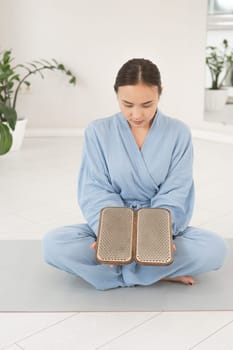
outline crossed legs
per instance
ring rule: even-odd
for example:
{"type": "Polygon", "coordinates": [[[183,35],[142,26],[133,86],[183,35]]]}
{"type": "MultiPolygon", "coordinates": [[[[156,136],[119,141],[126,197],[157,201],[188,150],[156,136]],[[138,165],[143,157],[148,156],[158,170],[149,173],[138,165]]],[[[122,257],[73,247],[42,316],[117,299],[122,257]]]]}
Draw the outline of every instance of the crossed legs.
{"type": "Polygon", "coordinates": [[[80,224],[61,227],[47,233],[44,238],[42,244],[44,259],[49,264],[65,271],[79,276],[91,284],[97,289],[104,290],[119,287],[124,287],[138,285],[150,285],[162,279],[166,280],[182,282],[187,284],[194,283],[193,276],[220,268],[223,264],[227,253],[227,248],[224,240],[216,234],[209,231],[193,227],[189,227],[180,235],[176,237],[174,241],[176,248],[174,255],[174,261],[171,265],[165,266],[145,266],[139,265],[134,262],[128,265],[111,267],[105,264],[99,264],[95,258],[95,251],[91,246],[95,242],[96,238],[93,232],[87,224],[80,224]]]}

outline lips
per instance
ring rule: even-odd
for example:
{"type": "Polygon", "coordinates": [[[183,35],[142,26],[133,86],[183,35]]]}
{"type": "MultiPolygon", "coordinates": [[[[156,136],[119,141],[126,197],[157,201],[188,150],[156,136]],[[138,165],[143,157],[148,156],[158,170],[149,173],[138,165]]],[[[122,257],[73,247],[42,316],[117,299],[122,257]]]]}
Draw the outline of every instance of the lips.
{"type": "Polygon", "coordinates": [[[140,121],[131,121],[134,123],[138,125],[142,123],[144,121],[142,120],[140,121]]]}

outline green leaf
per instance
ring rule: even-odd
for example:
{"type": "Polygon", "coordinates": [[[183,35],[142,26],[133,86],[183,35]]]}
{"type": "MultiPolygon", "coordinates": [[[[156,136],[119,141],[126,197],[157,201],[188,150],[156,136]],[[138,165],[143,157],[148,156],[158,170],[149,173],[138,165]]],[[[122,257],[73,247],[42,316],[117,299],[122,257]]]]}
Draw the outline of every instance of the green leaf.
{"type": "Polygon", "coordinates": [[[7,51],[5,51],[3,55],[3,63],[6,64],[9,62],[11,54],[11,51],[9,50],[7,51]]]}
{"type": "Polygon", "coordinates": [[[34,60],[33,62],[34,62],[38,65],[43,66],[43,63],[42,62],[38,60],[34,60]]]}
{"type": "Polygon", "coordinates": [[[22,82],[28,87],[32,84],[31,83],[27,81],[22,82]]]}
{"type": "Polygon", "coordinates": [[[1,102],[0,103],[0,114],[3,115],[4,118],[7,122],[12,130],[16,129],[15,128],[15,126],[17,119],[17,114],[15,110],[15,109],[12,108],[1,102]]]}
{"type": "Polygon", "coordinates": [[[10,79],[10,81],[16,80],[19,81],[20,80],[19,75],[20,74],[17,74],[13,75],[10,79]]]}
{"type": "Polygon", "coordinates": [[[13,141],[12,135],[8,126],[9,125],[4,124],[0,122],[0,155],[6,154],[10,149],[12,145],[13,141]]]}
{"type": "Polygon", "coordinates": [[[49,66],[54,66],[51,64],[52,63],[47,60],[43,59],[42,60],[45,64],[49,66]]]}
{"type": "Polygon", "coordinates": [[[57,60],[53,58],[52,61],[55,62],[56,65],[58,65],[58,64],[57,60]]]}
{"type": "Polygon", "coordinates": [[[76,77],[73,76],[69,81],[69,83],[73,84],[74,86],[76,83],[76,77]]]}
{"type": "Polygon", "coordinates": [[[58,63],[57,69],[64,71],[65,69],[64,65],[60,63],[59,65],[58,63]]]}
{"type": "Polygon", "coordinates": [[[32,72],[30,68],[25,65],[21,65],[21,68],[25,68],[23,69],[27,70],[27,71],[30,75],[32,72]]]}
{"type": "Polygon", "coordinates": [[[27,63],[30,65],[34,68],[37,69],[38,67],[33,63],[27,63]]]}

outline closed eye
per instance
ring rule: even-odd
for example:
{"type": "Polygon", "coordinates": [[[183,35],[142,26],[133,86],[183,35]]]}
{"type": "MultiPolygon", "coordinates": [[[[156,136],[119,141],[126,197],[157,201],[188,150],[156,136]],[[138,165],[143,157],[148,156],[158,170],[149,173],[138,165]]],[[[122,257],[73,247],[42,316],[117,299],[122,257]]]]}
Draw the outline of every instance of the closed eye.
{"type": "MultiPolygon", "coordinates": [[[[148,104],[150,105],[142,105],[143,108],[148,108],[152,106],[152,104],[148,104]]],[[[132,105],[124,104],[124,106],[128,108],[132,108],[134,106],[132,105]]]]}
{"type": "Polygon", "coordinates": [[[148,105],[143,105],[143,108],[148,108],[152,106],[152,104],[148,105]]]}

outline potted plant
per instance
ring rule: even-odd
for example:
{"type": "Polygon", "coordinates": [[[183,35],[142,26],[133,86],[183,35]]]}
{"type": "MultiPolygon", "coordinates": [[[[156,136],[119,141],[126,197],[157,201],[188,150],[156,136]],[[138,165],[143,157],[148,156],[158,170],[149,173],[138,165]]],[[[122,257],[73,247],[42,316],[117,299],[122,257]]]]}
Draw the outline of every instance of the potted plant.
{"type": "Polygon", "coordinates": [[[229,48],[228,41],[224,39],[220,48],[216,46],[207,46],[206,65],[208,66],[211,76],[211,87],[208,89],[206,89],[206,110],[211,111],[218,111],[223,109],[227,99],[227,90],[225,86],[224,88],[224,83],[226,78],[231,70],[233,65],[233,49],[229,48]]]}
{"type": "MultiPolygon", "coordinates": [[[[43,59],[41,60],[31,62],[27,64],[14,64],[14,58],[12,58],[12,50],[8,50],[0,53],[0,155],[7,153],[11,149],[14,139],[14,135],[16,131],[16,128],[21,120],[17,117],[17,99],[22,85],[30,86],[28,79],[31,75],[37,74],[44,78],[42,71],[47,70],[60,71],[69,76],[69,83],[75,85],[76,83],[76,78],[73,73],[62,64],[53,59],[49,61],[43,59]]],[[[22,141],[17,141],[19,148],[22,141]]]]}

